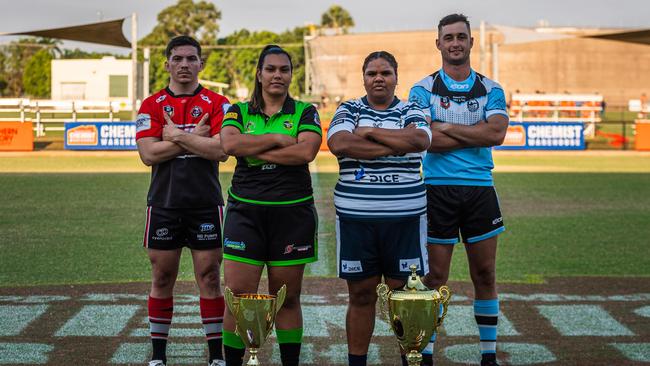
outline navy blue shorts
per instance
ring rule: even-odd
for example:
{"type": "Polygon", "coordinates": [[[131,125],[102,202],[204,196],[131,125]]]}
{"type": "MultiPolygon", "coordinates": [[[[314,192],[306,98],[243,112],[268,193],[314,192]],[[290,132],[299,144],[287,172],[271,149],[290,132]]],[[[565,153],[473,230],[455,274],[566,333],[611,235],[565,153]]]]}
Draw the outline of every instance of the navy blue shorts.
{"type": "Polygon", "coordinates": [[[348,280],[359,280],[379,275],[389,278],[400,279],[406,279],[411,272],[409,268],[412,264],[417,266],[419,276],[428,272],[426,245],[426,215],[402,218],[390,218],[364,219],[340,217],[336,217],[337,251],[337,273],[340,278],[348,280]]]}
{"type": "Polygon", "coordinates": [[[450,185],[440,186],[426,185],[427,191],[427,215],[428,221],[427,240],[428,244],[455,244],[460,241],[460,235],[465,243],[475,243],[489,238],[499,234],[505,230],[503,219],[500,209],[497,193],[493,186],[470,186],[450,185]]]}
{"type": "Polygon", "coordinates": [[[223,217],[223,206],[204,208],[180,209],[171,209],[148,206],[143,244],[146,249],[173,250],[186,246],[191,249],[202,250],[221,248],[221,232],[223,217]]]}

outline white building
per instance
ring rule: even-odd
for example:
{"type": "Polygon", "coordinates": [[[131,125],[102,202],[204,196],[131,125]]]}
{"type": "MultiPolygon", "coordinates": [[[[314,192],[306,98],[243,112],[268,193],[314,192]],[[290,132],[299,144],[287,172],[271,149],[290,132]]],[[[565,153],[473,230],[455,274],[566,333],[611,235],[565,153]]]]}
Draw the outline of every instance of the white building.
{"type": "Polygon", "coordinates": [[[103,100],[108,101],[131,102],[131,89],[132,67],[131,60],[119,60],[112,56],[108,56],[101,59],[74,59],[52,60],[51,67],[51,99],[56,100],[92,100],[96,101],[103,100]]]}

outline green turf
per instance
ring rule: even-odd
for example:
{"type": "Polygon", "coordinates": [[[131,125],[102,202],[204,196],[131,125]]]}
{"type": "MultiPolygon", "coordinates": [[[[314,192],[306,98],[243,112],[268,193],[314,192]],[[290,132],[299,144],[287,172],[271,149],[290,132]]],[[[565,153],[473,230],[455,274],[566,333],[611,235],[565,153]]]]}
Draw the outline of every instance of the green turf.
{"type": "MultiPolygon", "coordinates": [[[[143,281],[149,280],[149,266],[141,241],[144,219],[145,198],[149,177],[148,173],[90,174],[6,174],[0,174],[0,189],[4,197],[0,217],[0,230],[2,237],[0,244],[0,286],[18,286],[38,284],[62,284],[143,281]]],[[[650,276],[650,261],[648,250],[650,230],[650,174],[574,173],[499,173],[496,178],[508,230],[501,237],[498,259],[498,277],[500,281],[536,282],[550,276],[650,276]]],[[[320,220],[320,249],[327,258],[327,275],[334,275],[335,241],[331,192],[337,176],[333,172],[313,175],[320,220]]],[[[451,279],[464,281],[468,278],[462,245],[458,246],[452,267],[451,279]]],[[[188,254],[185,254],[179,279],[188,280],[193,277],[188,254]]],[[[221,174],[225,186],[230,179],[230,174],[221,174]]]]}

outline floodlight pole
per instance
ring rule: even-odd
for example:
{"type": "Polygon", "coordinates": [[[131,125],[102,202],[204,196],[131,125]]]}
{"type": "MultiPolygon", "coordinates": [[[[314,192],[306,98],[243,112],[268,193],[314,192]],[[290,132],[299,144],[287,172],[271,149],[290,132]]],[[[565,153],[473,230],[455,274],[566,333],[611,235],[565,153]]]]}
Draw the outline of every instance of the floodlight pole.
{"type": "Polygon", "coordinates": [[[131,96],[132,108],[131,119],[135,122],[137,115],[137,109],[136,105],[137,99],[138,72],[137,71],[137,17],[136,13],[132,13],[131,20],[131,39],[132,61],[132,68],[131,91],[131,96]]]}

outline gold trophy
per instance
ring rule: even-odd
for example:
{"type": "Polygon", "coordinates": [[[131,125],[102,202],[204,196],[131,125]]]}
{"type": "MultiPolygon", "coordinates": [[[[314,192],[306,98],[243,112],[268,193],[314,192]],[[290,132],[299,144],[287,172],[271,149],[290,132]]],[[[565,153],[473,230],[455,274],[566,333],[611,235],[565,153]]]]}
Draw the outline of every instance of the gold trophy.
{"type": "Polygon", "coordinates": [[[431,337],[437,330],[446,315],[451,293],[447,286],[441,286],[439,290],[431,290],[424,286],[416,272],[417,267],[411,264],[410,269],[412,273],[403,289],[391,291],[387,285],[383,283],[377,286],[377,293],[381,301],[380,307],[383,315],[390,325],[397,339],[401,349],[405,353],[409,366],[419,366],[422,360],[421,352],[427,345],[431,337]],[[440,305],[442,305],[443,311],[440,315],[440,305]]]}
{"type": "Polygon", "coordinates": [[[276,315],[284,302],[286,295],[286,285],[283,285],[278,292],[277,296],[252,293],[247,293],[235,295],[229,288],[225,287],[225,301],[236,322],[235,334],[239,335],[243,342],[249,350],[250,358],[246,365],[250,366],[255,365],[260,365],[257,355],[259,349],[266,340],[272,331],[276,315]]]}

